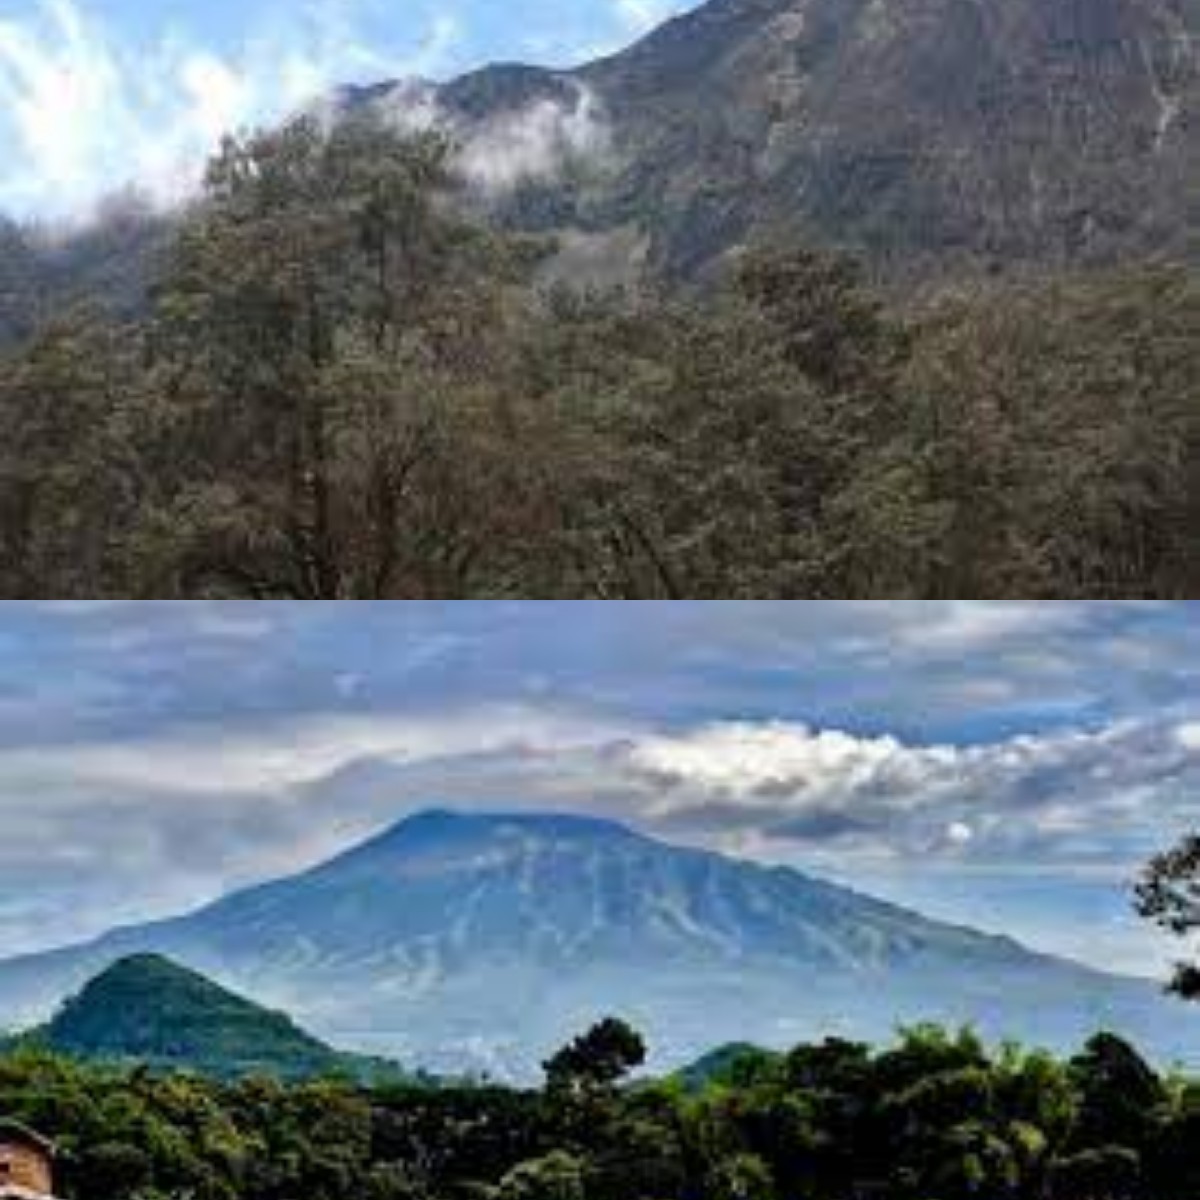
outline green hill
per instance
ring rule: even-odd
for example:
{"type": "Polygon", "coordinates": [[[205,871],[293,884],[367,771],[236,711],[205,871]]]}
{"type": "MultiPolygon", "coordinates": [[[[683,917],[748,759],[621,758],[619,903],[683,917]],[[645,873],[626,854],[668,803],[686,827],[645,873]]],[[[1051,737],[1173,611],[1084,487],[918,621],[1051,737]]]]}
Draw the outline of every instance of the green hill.
{"type": "Polygon", "coordinates": [[[732,1042],[717,1048],[677,1072],[675,1076],[688,1091],[700,1091],[710,1086],[746,1086],[755,1078],[778,1063],[783,1056],[779,1053],[747,1042],[732,1042]]]}
{"type": "Polygon", "coordinates": [[[400,1075],[399,1069],[386,1062],[339,1052],[298,1027],[287,1015],[260,1006],[157,954],[139,954],[118,960],[65,1003],[49,1023],[26,1036],[58,1052],[90,1060],[133,1062],[165,1070],[189,1070],[225,1078],[260,1074],[292,1079],[328,1075],[346,1075],[377,1080],[400,1075]]]}

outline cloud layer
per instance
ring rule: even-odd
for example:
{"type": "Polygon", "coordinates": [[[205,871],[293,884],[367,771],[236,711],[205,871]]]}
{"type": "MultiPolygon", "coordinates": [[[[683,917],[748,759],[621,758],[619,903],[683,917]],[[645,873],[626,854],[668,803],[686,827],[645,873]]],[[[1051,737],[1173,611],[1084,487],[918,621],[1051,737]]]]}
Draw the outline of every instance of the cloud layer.
{"type": "Polygon", "coordinates": [[[76,604],[8,603],[0,612],[0,815],[9,834],[0,846],[0,951],[43,945],[200,902],[229,888],[300,868],[426,805],[582,811],[617,817],[664,836],[803,867],[1085,957],[1103,944],[1105,962],[1154,963],[1162,952],[1127,916],[1126,883],[1148,853],[1197,820],[1200,786],[1200,604],[694,603],[76,604]]]}
{"type": "Polygon", "coordinates": [[[1200,792],[1200,745],[1193,744],[1190,724],[1124,721],[1097,729],[1018,736],[983,745],[907,745],[891,737],[867,738],[784,723],[711,725],[681,735],[649,738],[630,751],[629,764],[641,778],[647,816],[667,824],[749,835],[803,848],[809,856],[888,856],[916,862],[941,857],[1013,867],[1032,862],[1044,870],[1126,866],[1130,856],[1144,852],[1167,825],[1182,829],[1196,815],[1195,798],[1200,792]],[[1147,809],[1152,807],[1157,834],[1147,828],[1147,809]]]}

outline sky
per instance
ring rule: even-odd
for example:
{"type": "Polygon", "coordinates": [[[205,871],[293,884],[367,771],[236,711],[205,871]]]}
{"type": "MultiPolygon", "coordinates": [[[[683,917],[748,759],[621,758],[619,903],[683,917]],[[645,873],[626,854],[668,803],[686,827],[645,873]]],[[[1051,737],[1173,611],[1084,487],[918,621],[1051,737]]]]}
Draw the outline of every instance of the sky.
{"type": "Polygon", "coordinates": [[[1130,915],[1129,886],[1146,857],[1200,822],[1200,602],[766,602],[0,603],[0,954],[59,945],[117,925],[186,910],[232,889],[302,869],[426,807],[587,813],[619,819],[658,837],[799,868],[946,917],[1107,967],[1153,974],[1177,951],[1130,915]]]}
{"type": "Polygon", "coordinates": [[[589,59],[621,47],[687,4],[681,0],[0,0],[0,213],[54,224],[88,219],[106,197],[134,183],[156,204],[169,205],[187,198],[198,182],[206,156],[223,134],[268,125],[302,108],[337,85],[416,76],[441,79],[496,60],[516,60],[558,66],[589,59]]]}

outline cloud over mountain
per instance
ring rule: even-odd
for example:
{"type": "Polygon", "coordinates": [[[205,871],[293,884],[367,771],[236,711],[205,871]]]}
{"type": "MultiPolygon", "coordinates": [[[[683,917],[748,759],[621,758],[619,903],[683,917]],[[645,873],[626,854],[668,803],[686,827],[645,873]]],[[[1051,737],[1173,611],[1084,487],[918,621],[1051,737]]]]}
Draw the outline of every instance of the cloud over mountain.
{"type": "Polygon", "coordinates": [[[684,6],[674,0],[612,0],[613,6],[624,28],[631,33],[642,33],[680,10],[684,6]]]}
{"type": "MultiPolygon", "coordinates": [[[[0,849],[0,870],[18,885],[0,911],[0,951],[90,933],[110,923],[193,905],[237,885],[299,868],[429,803],[602,813],[681,840],[850,875],[981,875],[1051,890],[1094,879],[1119,915],[1136,865],[1191,820],[1200,780],[1200,662],[1196,605],[964,603],[366,604],[356,605],[140,604],[11,604],[0,640],[0,813],[11,835],[0,849]]],[[[1094,910],[1081,902],[1056,947],[1081,954],[1096,937],[1094,910]]],[[[1157,951],[1130,920],[1127,943],[1132,966],[1157,951]]],[[[1047,900],[1026,935],[1038,940],[1058,910],[1047,900]]]]}
{"type": "MultiPolygon", "coordinates": [[[[345,85],[390,80],[441,78],[493,59],[526,58],[563,64],[618,47],[682,7],[667,0],[585,0],[565,24],[557,1],[521,0],[514,9],[479,0],[408,0],[400,6],[376,0],[251,0],[236,13],[237,34],[231,38],[208,9],[188,13],[188,26],[151,4],[130,24],[101,0],[30,0],[12,13],[0,8],[0,150],[10,165],[0,179],[0,213],[53,222],[87,219],[104,198],[132,186],[157,205],[171,206],[194,191],[208,156],[224,134],[276,122],[345,85]]],[[[465,145],[461,161],[467,176],[484,188],[504,190],[531,176],[544,177],[561,167],[564,156],[595,152],[607,134],[593,94],[585,93],[578,104],[537,104],[486,122],[465,145]]]]}
{"type": "Polygon", "coordinates": [[[593,158],[606,152],[609,138],[608,128],[596,94],[579,84],[568,101],[540,100],[514,111],[498,115],[469,134],[460,151],[457,165],[467,180],[488,194],[507,192],[529,180],[552,178],[576,160],[593,158]]]}
{"type": "Polygon", "coordinates": [[[375,112],[401,133],[438,131],[451,142],[451,168],[460,181],[486,199],[501,199],[528,182],[553,182],[573,166],[601,161],[610,149],[611,130],[601,102],[593,90],[578,81],[564,81],[557,94],[534,97],[493,113],[481,120],[471,120],[447,107],[435,86],[411,80],[391,88],[371,104],[375,112]]]}
{"type": "Polygon", "coordinates": [[[367,37],[355,1],[315,0],[265,14],[239,45],[227,49],[163,24],[141,41],[121,32],[81,0],[36,0],[21,16],[0,17],[0,147],[15,166],[0,178],[0,211],[49,220],[87,217],[98,200],[113,191],[132,185],[156,203],[169,206],[188,196],[198,183],[207,157],[224,134],[280,120],[346,79],[402,75],[442,69],[460,33],[452,14],[440,14],[392,45],[367,37]]]}
{"type": "Polygon", "coordinates": [[[818,731],[803,725],[771,722],[710,725],[681,735],[648,738],[631,749],[628,762],[643,779],[647,816],[665,823],[757,832],[769,838],[800,843],[837,841],[839,853],[859,850],[905,855],[949,853],[1017,863],[1035,851],[1039,861],[1109,862],[1139,843],[1147,800],[1153,795],[1159,819],[1183,824],[1200,781],[1200,748],[1189,735],[1190,725],[1120,722],[1097,729],[1026,735],[978,746],[908,745],[892,737],[858,737],[839,731],[818,731]],[[830,823],[831,812],[847,819],[830,823]]]}

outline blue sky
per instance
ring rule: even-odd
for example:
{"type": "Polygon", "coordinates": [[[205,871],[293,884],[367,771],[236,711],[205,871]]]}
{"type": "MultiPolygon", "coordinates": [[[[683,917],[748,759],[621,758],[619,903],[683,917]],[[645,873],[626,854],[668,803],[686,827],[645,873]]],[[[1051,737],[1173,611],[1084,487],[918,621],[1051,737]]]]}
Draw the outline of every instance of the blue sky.
{"type": "Polygon", "coordinates": [[[52,220],[86,218],[102,197],[134,181],[156,201],[171,204],[194,188],[204,156],[224,132],[274,122],[334,85],[416,75],[441,78],[499,59],[565,65],[610,51],[628,42],[686,4],[686,0],[203,0],[0,0],[0,160],[0,212],[52,220]]]}
{"type": "Polygon", "coordinates": [[[185,909],[236,887],[306,866],[429,805],[588,812],[620,818],[659,836],[808,869],[877,893],[1107,966],[1155,972],[1173,951],[1128,915],[1128,884],[1147,854],[1200,822],[1200,603],[760,602],[728,603],[5,603],[0,615],[0,953],[61,943],[119,923],[185,909]]]}

